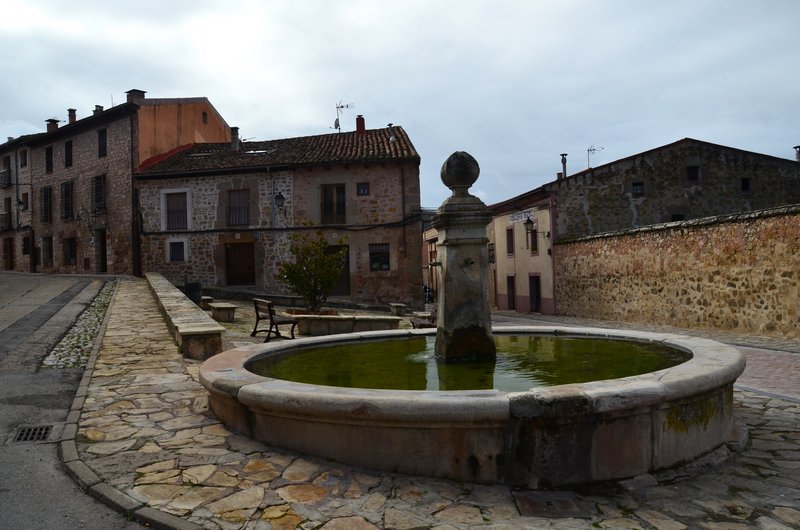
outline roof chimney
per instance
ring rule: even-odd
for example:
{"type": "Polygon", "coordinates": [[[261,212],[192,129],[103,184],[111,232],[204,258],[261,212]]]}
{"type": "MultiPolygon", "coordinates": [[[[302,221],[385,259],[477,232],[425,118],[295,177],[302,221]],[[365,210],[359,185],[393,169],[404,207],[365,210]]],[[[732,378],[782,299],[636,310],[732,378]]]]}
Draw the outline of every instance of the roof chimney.
{"type": "Polygon", "coordinates": [[[566,178],[567,174],[566,163],[568,154],[567,153],[563,153],[559,155],[561,156],[562,169],[562,177],[560,178],[566,178]]]}
{"type": "Polygon", "coordinates": [[[68,119],[68,123],[70,124],[75,123],[76,119],[76,109],[72,108],[68,109],[67,108],[69,118],[68,119]]]}
{"type": "Polygon", "coordinates": [[[99,105],[95,105],[95,108],[93,112],[93,115],[96,115],[103,112],[104,109],[103,106],[99,105]]]}
{"type": "Polygon", "coordinates": [[[798,162],[800,162],[800,145],[796,146],[794,146],[795,152],[795,157],[798,162]]]}
{"type": "Polygon", "coordinates": [[[363,116],[364,115],[357,115],[356,120],[356,131],[357,135],[361,135],[365,134],[365,120],[363,116]]]}
{"type": "Polygon", "coordinates": [[[46,120],[47,126],[46,130],[48,131],[46,132],[51,132],[57,130],[59,126],[59,120],[55,118],[51,118],[46,120]]]}
{"type": "Polygon", "coordinates": [[[142,90],[136,89],[132,89],[126,92],[127,96],[127,103],[134,103],[139,100],[144,99],[146,92],[142,90]]]}
{"type": "Polygon", "coordinates": [[[237,127],[231,127],[231,151],[239,151],[240,147],[239,128],[237,127]]]}

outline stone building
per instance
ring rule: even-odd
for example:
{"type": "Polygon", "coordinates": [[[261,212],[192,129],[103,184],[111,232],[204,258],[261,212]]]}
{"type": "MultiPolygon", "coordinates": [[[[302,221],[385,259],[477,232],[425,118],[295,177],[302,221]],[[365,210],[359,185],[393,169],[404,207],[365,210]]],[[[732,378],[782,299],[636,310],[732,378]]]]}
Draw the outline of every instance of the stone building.
{"type": "Polygon", "coordinates": [[[287,259],[289,234],[322,232],[334,249],[346,238],[346,265],[335,295],[349,296],[350,300],[375,303],[396,302],[420,305],[422,298],[419,156],[403,128],[397,126],[367,131],[363,117],[359,116],[355,132],[253,142],[241,142],[234,127],[231,142],[193,145],[147,162],[136,176],[142,225],[142,250],[144,269],[159,271],[174,283],[199,282],[206,286],[238,286],[273,294],[288,294],[288,289],[274,278],[281,261],[287,259]]]}
{"type": "Polygon", "coordinates": [[[800,203],[800,163],[794,161],[692,139],[685,139],[561,178],[544,186],[545,191],[557,196],[556,232],[559,239],[567,239],[667,222],[730,214],[800,203]]]}
{"type": "Polygon", "coordinates": [[[30,151],[27,144],[38,135],[28,135],[17,138],[9,138],[7,142],[0,146],[0,158],[2,165],[0,172],[0,254],[2,258],[0,265],[1,270],[10,270],[27,271],[31,270],[32,241],[31,212],[31,200],[30,151]]]}
{"type": "Polygon", "coordinates": [[[144,90],[127,91],[127,102],[107,109],[97,105],[91,115],[79,120],[75,109],[68,109],[68,122],[60,128],[58,119],[48,119],[46,132],[12,140],[0,147],[9,163],[11,190],[4,190],[4,213],[19,211],[18,220],[12,219],[13,236],[3,234],[3,267],[14,270],[68,273],[87,272],[121,274],[140,274],[139,240],[133,213],[133,173],[141,161],[183,145],[203,141],[229,141],[231,130],[206,98],[146,99],[144,90]],[[7,244],[6,240],[13,237],[15,244],[7,244]]]}

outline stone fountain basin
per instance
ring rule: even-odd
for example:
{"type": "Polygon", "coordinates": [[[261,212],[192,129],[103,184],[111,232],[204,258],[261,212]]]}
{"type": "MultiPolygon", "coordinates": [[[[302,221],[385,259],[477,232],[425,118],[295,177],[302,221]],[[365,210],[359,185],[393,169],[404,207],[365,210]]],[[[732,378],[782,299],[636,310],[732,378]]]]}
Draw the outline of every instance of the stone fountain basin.
{"type": "Polygon", "coordinates": [[[535,327],[495,328],[494,334],[556,334],[662,342],[692,353],[692,359],[671,368],[628,378],[537,388],[524,392],[503,392],[495,390],[433,392],[343,388],[297,383],[255,375],[243,367],[254,356],[282,354],[305,346],[433,334],[436,330],[412,330],[357,333],[241,347],[216,355],[202,364],[199,378],[209,392],[211,409],[228,427],[268,444],[356,466],[386,471],[529,488],[561,486],[630,477],[687,462],[722,445],[731,438],[734,425],[732,385],[745,368],[744,356],[735,348],[710,340],[679,335],[589,328],[535,327]]]}

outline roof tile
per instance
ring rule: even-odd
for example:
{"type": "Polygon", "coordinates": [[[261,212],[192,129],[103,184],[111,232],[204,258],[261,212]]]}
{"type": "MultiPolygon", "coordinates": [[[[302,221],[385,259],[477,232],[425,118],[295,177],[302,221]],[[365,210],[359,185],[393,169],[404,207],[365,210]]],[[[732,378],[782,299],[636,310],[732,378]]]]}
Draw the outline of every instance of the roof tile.
{"type": "Polygon", "coordinates": [[[265,141],[241,142],[239,151],[232,151],[230,143],[199,143],[177,151],[172,155],[160,160],[149,159],[140,165],[140,175],[144,176],[165,174],[279,166],[301,166],[408,160],[419,160],[419,155],[402,127],[394,126],[386,128],[367,130],[361,135],[354,132],[339,133],[265,141]]]}

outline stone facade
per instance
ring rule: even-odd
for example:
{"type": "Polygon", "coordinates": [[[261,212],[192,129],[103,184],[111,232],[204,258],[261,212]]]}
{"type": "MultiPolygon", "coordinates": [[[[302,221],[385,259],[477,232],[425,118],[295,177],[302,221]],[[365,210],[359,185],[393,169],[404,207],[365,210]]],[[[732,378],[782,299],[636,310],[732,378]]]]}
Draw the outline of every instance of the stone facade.
{"type": "Polygon", "coordinates": [[[48,120],[47,132],[13,139],[0,146],[0,156],[9,163],[13,185],[9,188],[0,188],[0,209],[11,208],[12,227],[0,226],[2,245],[2,268],[7,270],[70,273],[136,274],[141,273],[137,224],[133,214],[133,173],[142,158],[159,154],[194,141],[227,141],[230,137],[230,129],[206,98],[146,99],[142,90],[129,90],[127,102],[108,109],[97,106],[92,114],[78,120],[75,109],[68,109],[69,121],[60,128],[57,120],[48,120]]]}
{"type": "Polygon", "coordinates": [[[800,337],[800,205],[743,214],[702,219],[585,238],[555,245],[556,300],[559,314],[579,317],[705,329],[729,330],[741,333],[792,338],[800,337]]]}
{"type": "Polygon", "coordinates": [[[208,286],[245,285],[263,293],[290,294],[287,288],[275,279],[280,263],[288,258],[289,234],[321,231],[333,247],[343,237],[349,250],[348,271],[338,293],[356,301],[374,303],[399,302],[419,306],[422,298],[421,257],[421,231],[418,218],[419,202],[418,161],[294,167],[275,171],[255,171],[230,175],[223,171],[215,175],[202,176],[138,177],[139,208],[144,221],[142,240],[143,267],[147,271],[158,271],[175,283],[198,282],[208,286]],[[189,228],[185,230],[167,230],[163,222],[163,195],[172,191],[187,191],[190,205],[189,228]],[[334,227],[327,227],[323,222],[320,205],[322,188],[329,185],[344,185],[346,221],[334,227]],[[242,283],[241,278],[230,277],[230,253],[234,244],[252,246],[253,262],[253,283],[242,283]],[[227,213],[228,191],[246,189],[249,193],[249,224],[229,227],[227,213]],[[384,270],[374,270],[370,263],[370,244],[388,244],[389,266],[384,270]],[[185,261],[170,261],[168,243],[184,241],[186,248],[185,261]],[[279,194],[286,198],[283,208],[274,207],[273,197],[279,194]]]}
{"type": "Polygon", "coordinates": [[[561,240],[667,222],[730,214],[800,203],[800,162],[750,152],[687,138],[674,143],[562,178],[542,187],[547,191],[557,195],[557,235],[561,240]]]}
{"type": "Polygon", "coordinates": [[[31,209],[32,203],[30,150],[25,143],[28,138],[21,138],[0,146],[0,196],[0,270],[31,271],[31,259],[33,251],[31,225],[31,209]]]}
{"type": "Polygon", "coordinates": [[[34,143],[31,155],[34,208],[32,220],[36,238],[37,271],[42,272],[73,273],[83,272],[121,274],[130,274],[133,269],[133,249],[131,195],[131,127],[130,112],[108,120],[99,120],[75,130],[52,131],[34,143]],[[93,199],[93,187],[96,177],[105,177],[103,206],[96,208],[93,199]],[[50,219],[42,215],[44,189],[51,190],[50,219]],[[105,154],[100,157],[101,134],[105,139],[105,154]],[[66,240],[74,240],[74,254],[68,250],[66,240]],[[67,165],[67,150],[71,150],[71,164],[67,165]],[[71,192],[65,193],[64,184],[71,184],[71,192]],[[51,168],[48,172],[47,158],[52,158],[51,168]]]}

